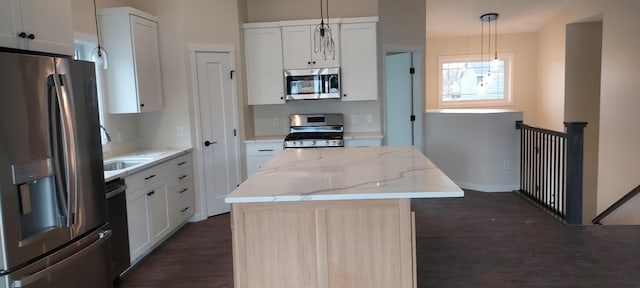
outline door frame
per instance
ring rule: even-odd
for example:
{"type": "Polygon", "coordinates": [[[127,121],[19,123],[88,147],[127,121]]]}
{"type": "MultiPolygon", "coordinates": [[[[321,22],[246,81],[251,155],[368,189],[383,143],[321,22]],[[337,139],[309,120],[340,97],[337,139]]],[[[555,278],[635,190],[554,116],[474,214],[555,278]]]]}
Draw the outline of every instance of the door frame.
{"type": "MultiPolygon", "coordinates": [[[[388,100],[388,96],[386,92],[387,87],[386,66],[386,57],[388,53],[412,53],[412,65],[415,69],[415,73],[413,77],[413,112],[416,117],[414,124],[414,146],[424,153],[424,125],[425,101],[425,77],[424,71],[425,67],[424,56],[425,52],[423,46],[407,45],[383,45],[381,58],[382,74],[382,86],[381,91],[383,96],[382,101],[383,106],[381,110],[383,127],[383,135],[388,135],[387,130],[387,124],[386,105],[388,100]]],[[[384,138],[383,145],[386,145],[388,139],[384,138]]]]}
{"type": "MultiPolygon", "coordinates": [[[[194,177],[194,187],[196,203],[196,212],[189,221],[194,222],[201,221],[207,219],[207,196],[204,190],[205,184],[205,178],[203,174],[204,168],[204,156],[202,139],[202,130],[200,108],[200,96],[198,86],[197,59],[196,58],[197,53],[228,53],[231,60],[231,70],[236,71],[235,58],[235,46],[226,44],[189,44],[188,48],[191,66],[193,101],[195,132],[195,145],[193,145],[194,177]]],[[[238,163],[236,173],[238,173],[240,179],[242,179],[242,171],[240,139],[238,99],[236,83],[237,77],[233,77],[232,81],[231,90],[233,100],[234,116],[233,122],[238,135],[234,138],[237,153],[235,158],[238,163]]]]}

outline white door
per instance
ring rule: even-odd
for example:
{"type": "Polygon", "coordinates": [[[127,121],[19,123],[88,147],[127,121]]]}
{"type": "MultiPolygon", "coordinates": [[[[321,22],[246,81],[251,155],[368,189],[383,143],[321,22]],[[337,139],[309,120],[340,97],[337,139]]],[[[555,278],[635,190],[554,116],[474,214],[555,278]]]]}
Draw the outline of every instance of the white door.
{"type": "Polygon", "coordinates": [[[203,52],[197,52],[196,57],[198,93],[201,136],[199,148],[202,147],[203,163],[204,168],[202,175],[204,185],[203,191],[206,195],[206,215],[210,216],[228,212],[230,208],[229,204],[224,203],[224,197],[236,188],[240,181],[239,156],[239,145],[236,128],[237,124],[236,96],[234,86],[234,81],[231,76],[232,66],[232,58],[231,53],[203,52]]]}
{"type": "Polygon", "coordinates": [[[385,56],[386,72],[386,109],[387,129],[386,133],[387,141],[387,145],[394,145],[407,146],[414,145],[413,124],[410,117],[413,115],[412,88],[412,81],[410,71],[412,64],[412,56],[410,52],[408,53],[390,53],[385,56]]]}

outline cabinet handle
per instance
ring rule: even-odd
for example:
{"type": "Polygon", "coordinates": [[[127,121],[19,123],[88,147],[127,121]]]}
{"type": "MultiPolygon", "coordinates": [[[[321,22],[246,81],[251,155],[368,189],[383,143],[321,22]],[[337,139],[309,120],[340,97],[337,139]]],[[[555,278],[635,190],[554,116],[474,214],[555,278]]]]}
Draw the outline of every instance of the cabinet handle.
{"type": "Polygon", "coordinates": [[[280,97],[281,100],[285,99],[283,98],[285,97],[280,97]]]}
{"type": "Polygon", "coordinates": [[[189,190],[187,189],[189,188],[185,188],[178,193],[181,194],[189,190]]]}
{"type": "Polygon", "coordinates": [[[308,61],[308,65],[311,65],[311,61],[308,61]]]}
{"type": "Polygon", "coordinates": [[[260,149],[257,151],[262,152],[272,152],[275,150],[273,149],[260,149]]]}
{"type": "Polygon", "coordinates": [[[177,178],[180,180],[181,180],[187,177],[187,175],[184,175],[177,178]]]}
{"type": "Polygon", "coordinates": [[[343,97],[347,97],[347,94],[343,94],[343,97]]]}
{"type": "Polygon", "coordinates": [[[30,34],[26,37],[31,40],[35,39],[35,35],[34,34],[30,34]]]}
{"type": "Polygon", "coordinates": [[[144,178],[144,180],[148,180],[153,178],[156,177],[156,174],[154,174],[150,176],[144,178]]]}
{"type": "Polygon", "coordinates": [[[312,64],[316,64],[316,61],[312,61],[312,64]]]}
{"type": "Polygon", "coordinates": [[[22,32],[17,35],[17,36],[24,39],[25,38],[27,38],[27,34],[24,32],[22,32]]]}
{"type": "Polygon", "coordinates": [[[184,161],[179,163],[176,165],[181,166],[187,163],[188,162],[184,161]]]}
{"type": "Polygon", "coordinates": [[[140,107],[144,107],[145,106],[143,102],[142,104],[141,102],[140,107]]]}
{"type": "Polygon", "coordinates": [[[148,193],[147,192],[147,196],[151,196],[155,194],[155,193],[156,192],[152,191],[148,193]]]}
{"type": "Polygon", "coordinates": [[[186,207],[182,209],[181,212],[182,213],[183,213],[189,209],[191,207],[186,207]]]}

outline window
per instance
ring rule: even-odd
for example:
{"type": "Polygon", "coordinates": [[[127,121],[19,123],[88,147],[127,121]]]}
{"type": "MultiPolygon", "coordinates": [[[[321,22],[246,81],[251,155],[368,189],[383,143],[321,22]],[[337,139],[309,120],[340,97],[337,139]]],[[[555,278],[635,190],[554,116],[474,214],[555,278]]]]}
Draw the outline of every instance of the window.
{"type": "Polygon", "coordinates": [[[490,61],[493,59],[487,59],[481,60],[480,55],[462,56],[439,56],[440,83],[440,93],[438,107],[443,108],[480,107],[495,106],[504,106],[513,105],[514,102],[511,93],[511,82],[513,58],[513,54],[500,54],[498,61],[490,61]]]}
{"type": "MultiPolygon", "coordinates": [[[[83,39],[75,39],[75,52],[74,59],[95,62],[92,56],[92,52],[95,47],[97,47],[97,39],[92,39],[93,37],[83,37],[83,39]]],[[[102,72],[96,67],[96,80],[98,100],[99,116],[100,125],[104,126],[104,109],[102,87],[102,72]]],[[[108,148],[105,144],[108,142],[105,129],[101,129],[101,139],[103,146],[103,151],[108,151],[108,148]]]]}

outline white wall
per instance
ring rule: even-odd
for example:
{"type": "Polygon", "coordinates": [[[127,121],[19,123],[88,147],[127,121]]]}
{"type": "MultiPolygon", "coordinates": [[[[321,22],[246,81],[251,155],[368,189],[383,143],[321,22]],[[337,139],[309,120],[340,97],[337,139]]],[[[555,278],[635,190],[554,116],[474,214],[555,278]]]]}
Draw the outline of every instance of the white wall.
{"type": "MultiPolygon", "coordinates": [[[[514,53],[513,68],[512,91],[514,99],[515,105],[511,106],[485,107],[488,108],[498,108],[515,109],[524,112],[525,122],[529,121],[531,115],[535,114],[536,84],[538,65],[538,55],[536,47],[537,37],[537,33],[522,33],[518,34],[499,34],[498,39],[498,53],[514,53]]],[[[480,54],[480,36],[469,36],[467,37],[427,38],[427,83],[431,83],[427,87],[427,94],[426,109],[437,109],[439,93],[440,70],[438,66],[438,56],[448,56],[480,54]]]]}
{"type": "Polygon", "coordinates": [[[253,112],[255,129],[255,136],[265,136],[284,135],[288,134],[289,126],[289,114],[334,113],[344,113],[345,132],[381,132],[380,122],[379,101],[365,101],[343,102],[339,100],[319,100],[317,101],[305,101],[291,102],[281,105],[258,105],[251,108],[253,112]],[[356,123],[352,123],[352,117],[356,117],[356,123]],[[368,122],[368,116],[372,116],[372,121],[368,122]],[[277,126],[273,123],[278,122],[277,126]]]}
{"type": "MultiPolygon", "coordinates": [[[[637,30],[640,25],[640,19],[637,14],[640,9],[640,2],[635,0],[606,1],[604,7],[603,28],[602,67],[600,118],[600,138],[598,181],[598,211],[601,212],[640,183],[640,170],[637,165],[640,161],[640,154],[637,149],[640,145],[640,130],[637,125],[640,121],[640,114],[637,110],[640,106],[640,64],[640,37],[637,30]]],[[[626,224],[640,224],[637,219],[632,221],[631,217],[626,224]]],[[[639,201],[635,201],[636,215],[639,201]]]]}
{"type": "Polygon", "coordinates": [[[599,118],[600,104],[602,48],[602,22],[567,24],[566,37],[566,59],[564,121],[571,122],[589,122],[584,132],[583,209],[583,223],[588,223],[597,216],[597,180],[598,156],[599,118]]]}
{"type": "MultiPolygon", "coordinates": [[[[248,22],[263,22],[287,20],[316,19],[320,19],[320,1],[316,0],[246,0],[247,4],[247,18],[248,22]]],[[[378,16],[378,0],[342,0],[340,1],[329,1],[329,18],[378,16]]]]}
{"type": "MultiPolygon", "coordinates": [[[[414,78],[414,99],[418,99],[414,103],[414,107],[421,107],[414,111],[416,118],[414,129],[423,135],[424,135],[424,115],[421,110],[425,105],[425,92],[427,83],[424,78],[425,70],[426,20],[426,1],[422,0],[378,0],[379,21],[378,26],[378,43],[379,41],[378,58],[379,88],[381,99],[381,110],[384,105],[386,91],[384,85],[384,72],[383,65],[385,61],[385,55],[387,51],[400,52],[400,51],[413,52],[415,59],[419,61],[417,65],[414,62],[414,67],[418,76],[414,78]]],[[[423,147],[424,136],[419,136],[415,140],[415,147],[423,147]]],[[[383,118],[387,116],[382,114],[383,118]]]]}
{"type": "Polygon", "coordinates": [[[425,121],[425,155],[459,186],[466,189],[488,192],[509,192],[515,190],[519,187],[519,173],[520,159],[519,152],[520,144],[519,130],[515,130],[515,122],[523,119],[523,113],[519,111],[490,110],[476,109],[446,109],[442,110],[427,110],[425,121]]]}

